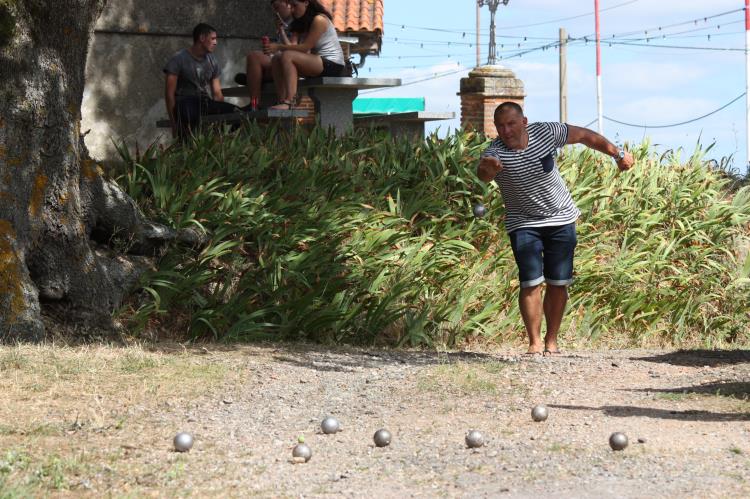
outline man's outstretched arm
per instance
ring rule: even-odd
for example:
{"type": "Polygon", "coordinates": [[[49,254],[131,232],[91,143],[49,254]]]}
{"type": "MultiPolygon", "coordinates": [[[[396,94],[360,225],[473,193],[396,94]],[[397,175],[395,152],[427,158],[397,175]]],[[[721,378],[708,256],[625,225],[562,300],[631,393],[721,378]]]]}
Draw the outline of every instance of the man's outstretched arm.
{"type": "Polygon", "coordinates": [[[589,129],[571,125],[567,125],[568,131],[567,144],[582,144],[590,148],[611,156],[616,161],[617,165],[620,170],[627,170],[631,168],[634,163],[634,159],[631,153],[625,151],[621,158],[620,155],[621,149],[607,139],[603,136],[589,129]]]}

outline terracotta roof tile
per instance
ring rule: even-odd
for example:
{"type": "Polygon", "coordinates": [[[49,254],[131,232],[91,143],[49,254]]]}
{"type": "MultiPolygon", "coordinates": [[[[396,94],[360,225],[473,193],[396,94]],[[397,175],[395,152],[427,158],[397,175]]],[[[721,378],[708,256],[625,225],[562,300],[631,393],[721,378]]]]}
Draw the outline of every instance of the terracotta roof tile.
{"type": "Polygon", "coordinates": [[[365,32],[382,35],[383,31],[383,24],[384,0],[320,0],[323,5],[333,14],[335,28],[341,33],[350,32],[365,32]]]}

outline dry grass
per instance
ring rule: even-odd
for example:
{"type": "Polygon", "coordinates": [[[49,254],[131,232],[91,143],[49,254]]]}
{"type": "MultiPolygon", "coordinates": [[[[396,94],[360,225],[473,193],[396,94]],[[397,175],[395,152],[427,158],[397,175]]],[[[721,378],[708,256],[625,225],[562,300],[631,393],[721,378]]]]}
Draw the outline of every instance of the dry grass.
{"type": "MultiPolygon", "coordinates": [[[[52,491],[70,490],[85,491],[87,483],[79,477],[116,470],[118,459],[130,450],[127,445],[113,445],[112,440],[118,441],[130,433],[140,433],[139,424],[151,414],[198,399],[220,384],[232,382],[232,364],[236,356],[213,357],[183,350],[152,352],[138,346],[120,348],[103,346],[65,347],[47,345],[0,347],[0,476],[0,498],[45,495],[52,491]],[[87,443],[98,440],[102,443],[93,452],[87,443]]],[[[179,461],[172,465],[172,474],[179,474],[179,461]]],[[[171,474],[167,473],[163,479],[169,483],[171,474]]]]}
{"type": "Polygon", "coordinates": [[[493,361],[491,362],[475,363],[459,362],[439,365],[422,374],[418,380],[417,385],[420,390],[426,392],[444,393],[454,395],[496,394],[499,388],[499,381],[498,374],[508,368],[508,364],[501,362],[493,361]]]}

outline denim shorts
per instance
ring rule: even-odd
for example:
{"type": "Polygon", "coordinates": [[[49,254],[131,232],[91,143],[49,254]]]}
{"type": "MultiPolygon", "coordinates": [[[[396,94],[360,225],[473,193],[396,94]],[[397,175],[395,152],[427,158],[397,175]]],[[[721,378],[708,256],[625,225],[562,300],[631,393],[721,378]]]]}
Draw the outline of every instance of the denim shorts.
{"type": "Polygon", "coordinates": [[[545,282],[550,285],[561,286],[567,286],[573,282],[573,263],[574,251],[577,243],[575,222],[560,226],[522,228],[512,231],[509,235],[513,252],[519,271],[519,279],[522,288],[533,287],[545,282]]]}

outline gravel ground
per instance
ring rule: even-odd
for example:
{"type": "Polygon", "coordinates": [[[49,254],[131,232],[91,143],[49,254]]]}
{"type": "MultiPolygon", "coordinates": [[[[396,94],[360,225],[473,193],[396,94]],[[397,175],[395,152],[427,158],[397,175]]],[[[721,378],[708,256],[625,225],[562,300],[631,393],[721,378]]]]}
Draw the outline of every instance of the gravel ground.
{"type": "Polygon", "coordinates": [[[231,362],[238,377],[188,404],[166,400],[155,410],[129,409],[138,422],[109,437],[109,446],[123,449],[111,472],[90,477],[79,491],[100,494],[296,497],[750,497],[750,351],[578,351],[546,359],[508,353],[426,353],[253,346],[224,351],[205,349],[204,362],[231,362]],[[171,438],[178,429],[195,435],[195,446],[188,454],[171,451],[171,438]],[[314,452],[311,461],[302,464],[291,461],[291,449],[301,434],[314,452]],[[487,444],[479,449],[466,449],[463,437],[470,428],[482,431],[487,444]],[[607,442],[613,431],[625,432],[631,442],[623,452],[613,452],[607,442]],[[331,436],[320,433],[320,421],[328,415],[338,418],[343,430],[331,436]],[[378,428],[387,428],[394,435],[391,446],[375,448],[372,436],[378,428]],[[549,420],[537,424],[529,417],[532,406],[544,403],[549,409],[549,420]]]}
{"type": "MultiPolygon", "coordinates": [[[[174,490],[198,495],[316,497],[336,496],[561,497],[750,497],[750,353],[622,351],[578,352],[553,358],[527,357],[522,355],[457,353],[441,354],[248,347],[235,352],[242,379],[187,407],[165,405],[163,411],[142,416],[140,433],[152,437],[133,448],[127,457],[150,468],[163,469],[166,463],[179,463],[185,473],[167,483],[158,474],[136,476],[136,484],[112,480],[99,484],[111,490],[174,490]],[[193,433],[197,443],[188,455],[171,452],[163,434],[176,427],[193,433]],[[291,447],[301,434],[314,453],[308,464],[291,461],[291,447]],[[607,444],[610,433],[624,431],[631,443],[623,452],[613,452],[607,444]],[[319,429],[320,420],[329,415],[340,419],[342,432],[325,436],[319,429]],[[463,442],[469,429],[482,431],[486,446],[470,451],[463,442]],[[394,435],[391,446],[376,448],[371,437],[378,428],[387,428],[394,435]],[[550,414],[547,421],[535,424],[529,414],[533,405],[546,403],[550,414]]],[[[208,352],[206,359],[225,357],[226,352],[208,352]]]]}

